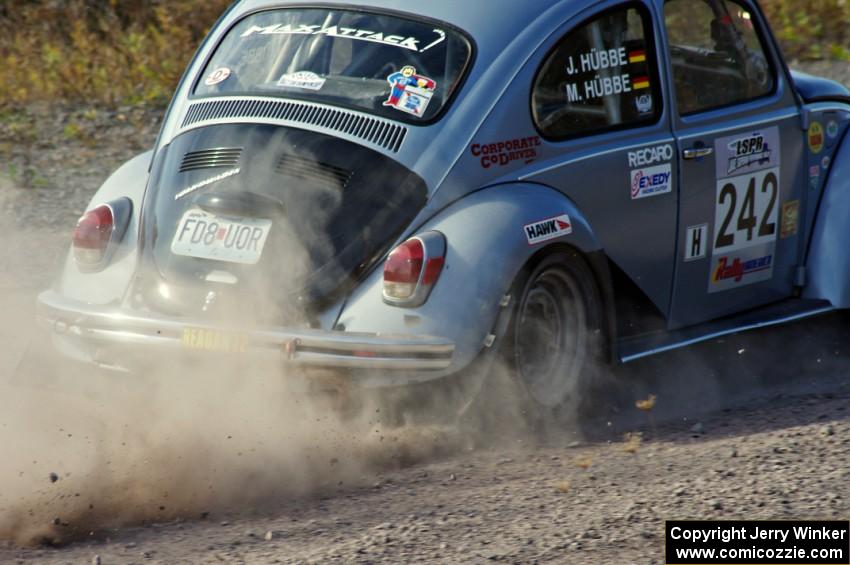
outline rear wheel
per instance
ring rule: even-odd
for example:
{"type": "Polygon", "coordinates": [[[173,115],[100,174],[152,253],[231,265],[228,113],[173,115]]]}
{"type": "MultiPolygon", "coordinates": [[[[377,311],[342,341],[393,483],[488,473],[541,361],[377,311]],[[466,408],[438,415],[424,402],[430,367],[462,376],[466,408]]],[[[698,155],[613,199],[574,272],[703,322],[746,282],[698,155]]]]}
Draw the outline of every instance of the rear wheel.
{"type": "Polygon", "coordinates": [[[576,415],[580,410],[581,402],[594,373],[600,366],[604,349],[602,303],[600,293],[593,273],[584,258],[575,251],[559,251],[546,256],[517,279],[514,288],[515,308],[506,338],[504,354],[524,410],[533,421],[569,414],[576,415]]]}

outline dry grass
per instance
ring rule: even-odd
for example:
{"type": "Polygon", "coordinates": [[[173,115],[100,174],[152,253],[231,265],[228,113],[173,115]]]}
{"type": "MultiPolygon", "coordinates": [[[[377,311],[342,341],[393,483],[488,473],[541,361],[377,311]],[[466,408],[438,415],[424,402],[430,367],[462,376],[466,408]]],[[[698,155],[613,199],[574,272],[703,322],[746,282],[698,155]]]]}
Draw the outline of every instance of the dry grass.
{"type": "MultiPolygon", "coordinates": [[[[166,103],[188,61],[211,25],[232,0],[0,0],[0,107],[15,107],[32,101],[61,102],[85,102],[111,106],[144,102],[161,105],[166,103]]],[[[850,0],[767,0],[762,3],[789,58],[850,58],[850,0]]]]}
{"type": "Polygon", "coordinates": [[[15,0],[0,0],[0,106],[12,106],[34,101],[94,102],[110,105],[146,102],[161,104],[167,102],[188,61],[211,25],[229,4],[231,0],[179,0],[175,1],[115,0],[73,0],[59,1],[35,0],[25,3],[15,0]]]}

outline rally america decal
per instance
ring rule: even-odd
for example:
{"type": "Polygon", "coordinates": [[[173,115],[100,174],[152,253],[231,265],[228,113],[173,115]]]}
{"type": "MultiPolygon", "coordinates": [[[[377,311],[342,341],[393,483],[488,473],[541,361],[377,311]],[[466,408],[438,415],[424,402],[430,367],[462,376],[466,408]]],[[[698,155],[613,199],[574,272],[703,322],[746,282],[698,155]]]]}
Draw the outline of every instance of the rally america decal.
{"type": "Polygon", "coordinates": [[[435,81],[419,74],[413,66],[405,66],[399,71],[391,74],[387,78],[391,88],[389,98],[383,102],[383,106],[388,106],[418,117],[422,117],[426,111],[437,85],[435,81]]]}
{"type": "Polygon", "coordinates": [[[714,242],[708,288],[709,293],[721,292],[772,279],[777,238],[779,234],[780,188],[780,137],[778,127],[773,127],[717,139],[715,143],[716,165],[716,197],[715,201],[714,242]]]}
{"type": "Polygon", "coordinates": [[[333,26],[325,27],[321,25],[285,24],[275,24],[267,26],[252,26],[241,34],[241,39],[255,35],[322,35],[376,43],[398,47],[413,51],[424,52],[446,40],[446,32],[440,29],[433,29],[436,37],[426,45],[422,45],[424,41],[418,38],[359,29],[340,26],[333,26]]]}
{"type": "Polygon", "coordinates": [[[571,221],[568,215],[562,213],[562,215],[544,220],[539,221],[523,226],[523,230],[527,239],[529,245],[534,245],[564,236],[572,233],[572,228],[571,221]]]}

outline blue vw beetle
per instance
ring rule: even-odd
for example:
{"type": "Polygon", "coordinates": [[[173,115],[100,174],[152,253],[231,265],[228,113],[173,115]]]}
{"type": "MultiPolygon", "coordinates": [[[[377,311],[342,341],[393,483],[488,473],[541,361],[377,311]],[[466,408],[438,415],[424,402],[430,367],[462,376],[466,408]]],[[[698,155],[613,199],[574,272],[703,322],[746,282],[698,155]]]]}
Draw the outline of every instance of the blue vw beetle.
{"type": "Polygon", "coordinates": [[[330,375],[345,388],[381,390],[449,385],[499,359],[509,367],[523,401],[539,414],[562,407],[598,363],[628,361],[725,334],[850,307],[850,246],[846,245],[850,206],[850,142],[844,142],[850,117],[850,92],[837,83],[789,71],[759,7],[753,0],[489,0],[485,2],[370,0],[349,5],[282,0],[241,0],[223,15],[189,66],[175,94],[154,149],[126,163],[105,182],[76,228],[71,250],[55,288],[39,295],[39,312],[62,356],[118,371],[136,371],[165,352],[188,359],[251,354],[303,375],[330,375]]]}

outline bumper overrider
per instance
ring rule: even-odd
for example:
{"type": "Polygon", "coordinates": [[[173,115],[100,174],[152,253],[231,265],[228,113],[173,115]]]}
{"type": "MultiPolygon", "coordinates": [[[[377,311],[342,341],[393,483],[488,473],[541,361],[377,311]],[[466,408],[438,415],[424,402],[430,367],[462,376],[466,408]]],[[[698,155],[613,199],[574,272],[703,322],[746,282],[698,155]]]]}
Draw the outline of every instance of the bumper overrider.
{"type": "Polygon", "coordinates": [[[119,348],[150,352],[156,351],[225,353],[257,355],[295,367],[316,367],[403,371],[439,371],[449,368],[455,347],[452,341],[442,338],[426,336],[278,328],[250,329],[245,330],[226,328],[174,318],[148,316],[112,306],[94,305],[70,299],[50,290],[38,295],[38,318],[52,333],[56,339],[85,345],[87,360],[100,364],[99,353],[119,348]]]}

